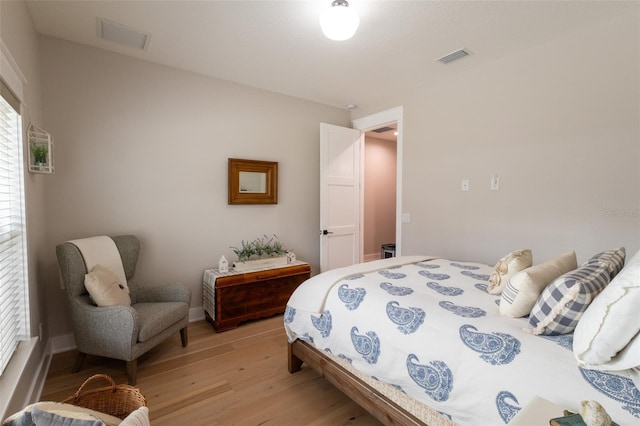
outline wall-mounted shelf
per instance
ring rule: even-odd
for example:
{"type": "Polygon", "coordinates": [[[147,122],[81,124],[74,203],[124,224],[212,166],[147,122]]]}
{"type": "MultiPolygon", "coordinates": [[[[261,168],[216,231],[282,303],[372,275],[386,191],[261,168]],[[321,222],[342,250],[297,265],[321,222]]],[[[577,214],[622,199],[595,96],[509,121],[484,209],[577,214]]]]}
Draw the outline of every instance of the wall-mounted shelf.
{"type": "Polygon", "coordinates": [[[27,132],[29,148],[29,171],[36,173],[53,173],[54,169],[53,158],[53,138],[49,133],[31,124],[30,124],[27,132]]]}

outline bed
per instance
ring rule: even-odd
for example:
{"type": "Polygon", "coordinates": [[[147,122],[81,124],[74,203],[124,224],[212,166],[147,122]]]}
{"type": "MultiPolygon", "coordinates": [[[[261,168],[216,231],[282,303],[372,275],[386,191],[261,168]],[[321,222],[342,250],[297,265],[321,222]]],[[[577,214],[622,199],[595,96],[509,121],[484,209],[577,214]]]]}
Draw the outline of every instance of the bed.
{"type": "Polygon", "coordinates": [[[424,256],[405,256],[355,265],[326,272],[309,279],[296,290],[287,305],[283,321],[289,342],[289,371],[293,373],[306,363],[385,424],[474,425],[498,425],[507,423],[529,402],[538,396],[576,411],[581,400],[598,400],[619,425],[638,424],[640,420],[640,394],[632,370],[613,372],[579,368],[572,351],[573,333],[551,336],[530,334],[528,318],[509,318],[499,315],[500,295],[488,294],[489,277],[494,268],[488,265],[424,256]]]}

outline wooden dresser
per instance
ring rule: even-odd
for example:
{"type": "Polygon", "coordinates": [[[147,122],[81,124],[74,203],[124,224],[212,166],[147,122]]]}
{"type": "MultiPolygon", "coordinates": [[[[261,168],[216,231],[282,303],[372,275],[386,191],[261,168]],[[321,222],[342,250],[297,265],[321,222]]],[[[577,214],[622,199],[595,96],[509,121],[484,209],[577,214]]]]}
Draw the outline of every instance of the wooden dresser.
{"type": "Polygon", "coordinates": [[[203,283],[203,305],[206,317],[213,325],[216,331],[223,331],[235,328],[243,321],[270,316],[284,312],[288,300],[292,293],[300,284],[311,276],[310,264],[298,261],[285,266],[249,272],[239,273],[232,271],[222,274],[215,269],[208,269],[204,272],[203,283]]]}

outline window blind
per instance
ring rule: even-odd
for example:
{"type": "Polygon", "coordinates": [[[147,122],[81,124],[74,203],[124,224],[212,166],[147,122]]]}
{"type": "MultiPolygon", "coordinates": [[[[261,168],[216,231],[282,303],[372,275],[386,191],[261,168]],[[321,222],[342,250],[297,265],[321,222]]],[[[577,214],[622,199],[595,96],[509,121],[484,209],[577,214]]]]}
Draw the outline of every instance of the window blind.
{"type": "Polygon", "coordinates": [[[21,135],[22,131],[21,118],[19,112],[19,103],[0,79],[0,280],[0,375],[4,371],[19,342],[29,338],[29,312],[26,259],[23,171],[21,135]]]}

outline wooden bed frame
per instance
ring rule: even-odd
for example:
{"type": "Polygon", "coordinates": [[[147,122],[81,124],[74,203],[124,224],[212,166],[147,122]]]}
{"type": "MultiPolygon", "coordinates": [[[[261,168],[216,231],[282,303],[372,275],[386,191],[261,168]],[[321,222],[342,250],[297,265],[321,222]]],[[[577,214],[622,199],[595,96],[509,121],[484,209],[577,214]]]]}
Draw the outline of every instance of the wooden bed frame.
{"type": "Polygon", "coordinates": [[[410,425],[414,426],[425,425],[425,423],[402,408],[383,394],[352,374],[323,353],[310,345],[298,339],[288,345],[288,369],[291,374],[299,371],[303,363],[306,363],[337,388],[379,420],[386,425],[410,425]]]}

